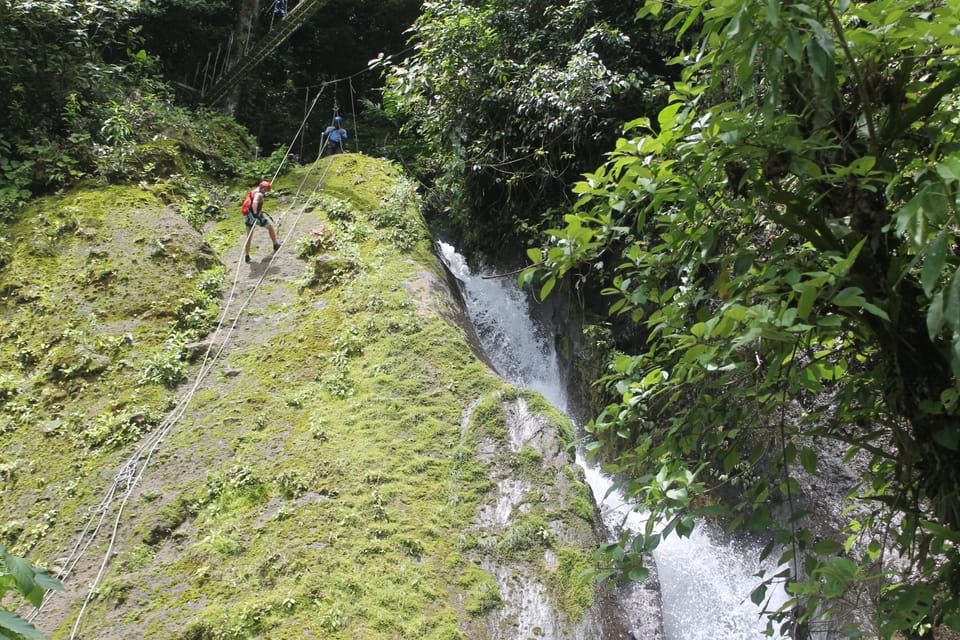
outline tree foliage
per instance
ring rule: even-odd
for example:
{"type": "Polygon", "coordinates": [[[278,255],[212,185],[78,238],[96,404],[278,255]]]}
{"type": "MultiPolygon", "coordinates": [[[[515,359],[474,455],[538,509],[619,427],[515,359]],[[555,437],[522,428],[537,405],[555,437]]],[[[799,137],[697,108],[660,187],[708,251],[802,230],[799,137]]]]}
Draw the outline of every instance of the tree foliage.
{"type": "Polygon", "coordinates": [[[0,16],[0,81],[7,89],[4,117],[0,122],[0,218],[9,215],[34,195],[63,188],[91,175],[111,180],[140,180],[152,174],[184,173],[183,159],[190,155],[196,173],[222,175],[240,172],[253,160],[254,144],[248,133],[231,120],[205,110],[194,110],[175,104],[173,91],[160,75],[160,62],[140,46],[141,20],[149,20],[150,12],[137,13],[137,2],[102,3],[83,0],[59,0],[55,2],[6,1],[0,16]],[[185,152],[178,158],[173,147],[185,152]]]}
{"type": "Polygon", "coordinates": [[[424,171],[450,219],[465,235],[462,246],[481,251],[517,242],[540,224],[545,210],[567,204],[568,187],[577,176],[597,163],[616,135],[628,104],[631,109],[654,100],[656,81],[662,70],[655,40],[642,30],[622,4],[593,0],[527,2],[442,0],[425,3],[413,30],[414,56],[390,69],[387,102],[408,118],[407,133],[415,137],[429,157],[424,171]]]}
{"type": "Polygon", "coordinates": [[[122,67],[111,61],[118,51],[123,57],[136,32],[122,29],[137,3],[132,1],[105,3],[83,0],[3,0],[0,4],[0,83],[5,88],[4,115],[0,123],[0,210],[14,206],[41,190],[73,182],[83,171],[83,165],[92,163],[91,142],[97,136],[100,120],[91,105],[102,105],[118,99],[117,84],[122,67]]]}
{"type": "MultiPolygon", "coordinates": [[[[791,601],[772,618],[798,634],[861,588],[873,597],[875,616],[859,633],[923,632],[941,624],[960,630],[960,419],[960,259],[958,245],[960,87],[960,8],[954,0],[919,5],[898,0],[803,2],[680,0],[666,26],[671,35],[693,42],[674,62],[683,70],[658,118],[629,121],[609,160],[577,184],[578,203],[544,249],[531,251],[545,296],[562,277],[575,277],[605,288],[611,315],[637,327],[644,340],[616,355],[601,383],[613,399],[592,423],[596,450],[612,451],[613,469],[630,478],[624,488],[666,524],[663,535],[688,532],[697,515],[726,513],[733,528],[773,533],[766,554],[778,552],[791,601]],[[846,449],[845,465],[865,458],[844,522],[832,538],[815,539],[800,508],[799,479],[824,472],[815,442],[836,442],[846,449]]],[[[660,540],[651,528],[628,548],[614,546],[610,562],[627,570],[660,540]]],[[[659,16],[665,5],[649,0],[640,15],[659,16]]],[[[766,584],[754,594],[761,602],[766,584]]]]}
{"type": "MultiPolygon", "coordinates": [[[[35,607],[39,607],[48,589],[63,590],[62,582],[50,575],[46,570],[35,567],[27,560],[9,553],[0,544],[0,600],[10,592],[16,591],[35,607]]],[[[12,640],[42,639],[43,635],[28,621],[12,612],[0,608],[0,637],[12,640]]]]}
{"type": "MultiPolygon", "coordinates": [[[[381,54],[398,54],[405,48],[405,31],[416,17],[420,3],[416,0],[344,0],[322,4],[316,12],[254,70],[237,83],[232,115],[255,134],[265,154],[286,143],[300,130],[300,143],[292,152],[311,160],[318,152],[323,129],[330,124],[335,106],[347,118],[351,130],[362,130],[365,151],[377,151],[381,144],[383,117],[372,107],[384,83],[378,72],[366,70],[367,61],[381,54]],[[319,101],[307,117],[307,109],[315,100],[319,101]],[[354,114],[361,122],[352,122],[354,114]]],[[[146,50],[159,59],[164,77],[176,87],[179,101],[193,103],[234,64],[264,41],[297,7],[299,0],[217,0],[209,3],[192,0],[172,0],[165,2],[143,3],[137,17],[146,50]]]]}

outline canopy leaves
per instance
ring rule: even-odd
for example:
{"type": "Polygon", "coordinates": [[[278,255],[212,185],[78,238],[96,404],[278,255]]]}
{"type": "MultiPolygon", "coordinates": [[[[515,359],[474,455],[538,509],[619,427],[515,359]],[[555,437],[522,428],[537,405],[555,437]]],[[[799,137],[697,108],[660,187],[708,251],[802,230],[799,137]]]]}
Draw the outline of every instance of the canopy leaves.
{"type": "MultiPolygon", "coordinates": [[[[958,253],[960,14],[956,1],[916,6],[902,1],[798,3],[681,0],[666,27],[677,39],[692,38],[691,47],[673,61],[682,68],[667,105],[654,120],[642,117],[628,123],[609,160],[575,186],[579,201],[545,248],[531,256],[546,265],[540,274],[544,293],[560,278],[574,276],[604,288],[612,317],[637,327],[643,340],[622,346],[601,382],[612,401],[591,424],[633,496],[670,525],[711,504],[729,504],[730,527],[772,532],[792,600],[772,618],[797,634],[860,590],[873,599],[877,618],[858,622],[888,638],[896,630],[920,630],[942,623],[958,629],[957,548],[960,526],[960,385],[960,257],[958,253]],[[862,474],[835,542],[815,540],[800,509],[799,481],[823,472],[812,444],[826,440],[843,444],[847,463],[862,474]],[[911,559],[901,575],[886,579],[890,550],[911,559]]],[[[651,0],[640,15],[658,15],[664,6],[651,0]]]]}
{"type": "Polygon", "coordinates": [[[419,139],[427,156],[422,172],[435,188],[446,215],[464,237],[462,246],[478,253],[516,245],[531,234],[530,229],[543,224],[542,211],[569,204],[569,184],[585,169],[595,165],[613,142],[627,111],[655,100],[663,67],[656,40],[620,4],[594,0],[525,2],[440,0],[425,3],[410,40],[417,49],[407,61],[389,70],[387,100],[408,119],[407,132],[419,139]]]}

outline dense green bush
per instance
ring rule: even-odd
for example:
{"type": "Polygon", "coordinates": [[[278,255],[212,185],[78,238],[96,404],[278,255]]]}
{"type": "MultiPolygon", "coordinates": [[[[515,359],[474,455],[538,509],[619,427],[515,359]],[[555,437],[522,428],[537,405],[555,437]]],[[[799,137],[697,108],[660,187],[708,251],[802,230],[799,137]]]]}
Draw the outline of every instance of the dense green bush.
{"type": "Polygon", "coordinates": [[[177,104],[171,87],[159,77],[160,61],[143,50],[137,36],[138,2],[101,3],[90,0],[10,0],[0,14],[0,81],[7,89],[4,118],[0,120],[0,216],[8,215],[34,195],[71,185],[87,175],[115,181],[138,180],[186,172],[226,177],[263,169],[254,162],[256,145],[249,133],[232,119],[209,110],[193,110],[177,104]]]}

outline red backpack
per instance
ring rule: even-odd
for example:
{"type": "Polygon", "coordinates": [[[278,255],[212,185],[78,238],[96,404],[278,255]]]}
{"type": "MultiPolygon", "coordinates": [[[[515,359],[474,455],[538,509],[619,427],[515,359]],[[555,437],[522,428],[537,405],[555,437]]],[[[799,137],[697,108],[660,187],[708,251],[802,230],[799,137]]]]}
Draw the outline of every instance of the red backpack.
{"type": "Polygon", "coordinates": [[[252,206],[254,194],[258,191],[258,187],[248,192],[241,206],[242,215],[246,216],[251,206],[252,206]]]}

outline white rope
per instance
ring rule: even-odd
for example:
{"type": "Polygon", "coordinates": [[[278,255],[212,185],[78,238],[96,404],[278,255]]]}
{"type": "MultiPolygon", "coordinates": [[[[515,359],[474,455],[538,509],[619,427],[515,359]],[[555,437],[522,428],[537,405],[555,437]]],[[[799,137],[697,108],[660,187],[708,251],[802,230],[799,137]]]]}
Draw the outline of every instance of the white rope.
{"type": "Polygon", "coordinates": [[[354,137],[354,147],[359,153],[359,139],[358,124],[356,116],[356,111],[354,99],[354,91],[352,83],[352,77],[348,79],[351,107],[351,111],[353,119],[354,137]]]}

